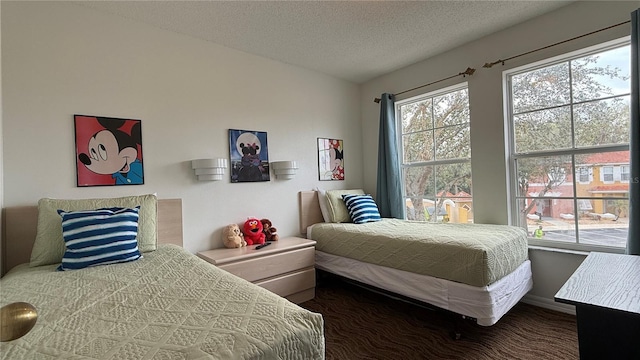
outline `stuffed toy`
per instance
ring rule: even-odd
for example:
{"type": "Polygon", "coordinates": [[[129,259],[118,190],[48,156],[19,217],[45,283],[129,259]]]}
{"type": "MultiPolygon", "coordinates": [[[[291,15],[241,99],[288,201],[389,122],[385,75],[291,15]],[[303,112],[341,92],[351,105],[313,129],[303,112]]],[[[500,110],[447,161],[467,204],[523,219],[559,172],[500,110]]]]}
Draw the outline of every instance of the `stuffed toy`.
{"type": "Polygon", "coordinates": [[[250,218],[245,221],[243,228],[244,237],[247,245],[259,244],[263,244],[265,241],[265,235],[262,230],[263,230],[262,224],[259,219],[254,218],[250,218]]]}
{"type": "Polygon", "coordinates": [[[223,242],[226,248],[237,248],[242,247],[247,245],[242,232],[237,224],[231,224],[226,226],[223,230],[223,242]]]}
{"type": "Polygon", "coordinates": [[[260,220],[263,226],[263,232],[265,236],[266,241],[277,241],[279,238],[276,228],[272,226],[272,222],[268,219],[265,218],[260,220]]]}

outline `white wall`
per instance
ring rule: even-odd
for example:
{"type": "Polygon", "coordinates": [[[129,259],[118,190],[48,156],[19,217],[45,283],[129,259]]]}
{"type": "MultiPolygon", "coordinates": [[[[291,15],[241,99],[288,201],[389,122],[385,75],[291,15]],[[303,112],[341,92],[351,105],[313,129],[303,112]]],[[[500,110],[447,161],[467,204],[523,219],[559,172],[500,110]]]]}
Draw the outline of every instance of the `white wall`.
{"type": "Polygon", "coordinates": [[[127,20],[68,3],[48,2],[2,2],[2,80],[4,100],[4,206],[34,204],[42,197],[71,198],[105,197],[157,192],[160,198],[183,198],[185,248],[193,252],[221,246],[220,229],[228,223],[241,223],[249,216],[270,218],[282,236],[298,234],[298,190],[309,190],[318,185],[328,188],[362,187],[362,138],[360,132],[359,86],[324,75],[127,20]],[[145,175],[145,185],[76,188],[73,114],[81,114],[141,119],[145,175]],[[228,179],[216,182],[197,182],[190,166],[190,159],[209,157],[229,157],[228,132],[229,128],[267,131],[270,160],[298,160],[302,168],[293,180],[286,181],[273,179],[269,182],[232,184],[228,179]],[[345,182],[318,182],[316,137],[344,139],[346,172],[345,182]]]}
{"type": "MultiPolygon", "coordinates": [[[[613,39],[629,35],[631,26],[626,25],[522,57],[488,69],[482,68],[483,64],[512,56],[568,39],[630,19],[630,12],[638,8],[638,2],[587,2],[579,1],[553,12],[457,48],[451,51],[404,68],[366,83],[362,87],[362,129],[364,138],[377,138],[379,106],[372,101],[383,92],[396,93],[463,72],[467,67],[476,68],[476,73],[471,77],[455,79],[399,96],[399,100],[468,80],[470,101],[474,216],[475,221],[481,223],[507,224],[509,219],[508,202],[508,191],[502,95],[502,71],[613,39]]],[[[531,296],[552,301],[553,295],[581,262],[585,255],[530,250],[534,271],[534,287],[531,296]]],[[[376,148],[369,148],[364,153],[364,188],[374,192],[377,161],[376,148]]]]}

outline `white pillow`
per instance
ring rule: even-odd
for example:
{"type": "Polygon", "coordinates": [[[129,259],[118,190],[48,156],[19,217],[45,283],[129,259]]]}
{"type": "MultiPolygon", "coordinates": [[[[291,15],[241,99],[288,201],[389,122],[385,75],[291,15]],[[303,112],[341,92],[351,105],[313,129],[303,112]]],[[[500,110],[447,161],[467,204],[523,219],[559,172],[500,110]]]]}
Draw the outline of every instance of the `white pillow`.
{"type": "Polygon", "coordinates": [[[333,223],[345,223],[352,222],[349,212],[342,198],[342,195],[349,194],[364,195],[364,191],[361,189],[353,189],[351,190],[328,190],[326,193],[327,202],[332,224],[333,223]]]}
{"type": "Polygon", "coordinates": [[[326,190],[316,187],[316,191],[318,192],[319,203],[320,209],[325,223],[326,222],[331,222],[331,220],[328,206],[326,194],[326,190]]]}

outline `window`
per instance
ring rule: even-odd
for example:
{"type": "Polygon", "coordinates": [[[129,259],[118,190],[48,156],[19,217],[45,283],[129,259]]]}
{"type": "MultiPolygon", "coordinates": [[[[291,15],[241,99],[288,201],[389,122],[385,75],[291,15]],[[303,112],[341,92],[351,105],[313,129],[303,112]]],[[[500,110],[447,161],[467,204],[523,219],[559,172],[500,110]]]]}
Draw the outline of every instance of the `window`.
{"type": "Polygon", "coordinates": [[[602,169],[602,181],[605,182],[613,182],[614,180],[614,175],[613,166],[603,166],[602,169]]]}
{"type": "Polygon", "coordinates": [[[410,220],[465,223],[473,221],[473,210],[471,193],[471,162],[468,89],[466,84],[396,102],[396,119],[399,119],[398,128],[403,184],[403,195],[406,206],[406,218],[410,220]]]}
{"type": "Polygon", "coordinates": [[[589,169],[586,167],[580,167],[579,178],[579,182],[584,183],[588,183],[589,181],[589,169]]]}
{"type": "Polygon", "coordinates": [[[621,166],[621,181],[626,181],[627,183],[630,179],[630,166],[628,165],[625,165],[621,166]]]}
{"type": "Polygon", "coordinates": [[[530,235],[541,224],[545,233],[543,239],[529,239],[532,244],[587,250],[603,247],[621,248],[625,246],[628,226],[629,190],[628,184],[630,105],[630,48],[628,38],[505,72],[505,79],[508,92],[509,159],[511,191],[512,223],[527,229],[530,235]]]}

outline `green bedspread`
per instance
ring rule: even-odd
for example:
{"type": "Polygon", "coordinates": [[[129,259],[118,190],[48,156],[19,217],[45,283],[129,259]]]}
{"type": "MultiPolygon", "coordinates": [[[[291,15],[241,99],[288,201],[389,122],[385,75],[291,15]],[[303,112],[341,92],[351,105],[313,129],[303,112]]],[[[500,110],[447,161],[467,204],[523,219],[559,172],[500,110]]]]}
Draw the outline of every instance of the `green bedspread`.
{"type": "Polygon", "coordinates": [[[0,305],[21,301],[35,305],[39,315],[36,325],[26,336],[13,341],[0,343],[0,358],[5,359],[249,359],[324,359],[323,319],[321,315],[310,312],[266,290],[217,268],[176,246],[162,244],[156,251],[144,253],[144,258],[130,263],[101,266],[80,270],[57,272],[54,265],[29,268],[23,265],[9,272],[0,282],[0,305]]]}
{"type": "Polygon", "coordinates": [[[320,223],[312,226],[310,238],[317,241],[316,250],[369,263],[435,277],[476,286],[486,286],[512,272],[528,258],[527,241],[527,233],[523,228],[501,225],[472,224],[427,223],[394,219],[383,219],[383,221],[363,224],[343,223],[320,223]]]}

